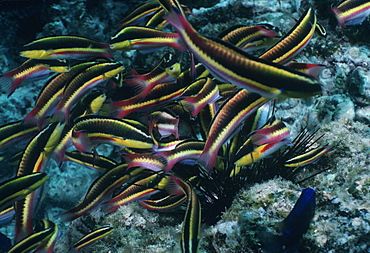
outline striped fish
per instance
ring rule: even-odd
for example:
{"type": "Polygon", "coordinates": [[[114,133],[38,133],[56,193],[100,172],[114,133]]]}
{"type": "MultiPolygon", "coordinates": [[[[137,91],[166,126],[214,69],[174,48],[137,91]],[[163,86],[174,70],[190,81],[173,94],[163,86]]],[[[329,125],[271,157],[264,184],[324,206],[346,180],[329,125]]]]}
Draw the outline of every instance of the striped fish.
{"type": "Polygon", "coordinates": [[[70,71],[67,65],[65,62],[57,61],[43,61],[31,59],[28,59],[20,66],[4,74],[0,75],[0,88],[8,93],[9,97],[23,81],[29,81],[48,77],[52,72],[62,73],[70,71]]]}
{"type": "Polygon", "coordinates": [[[74,244],[73,247],[75,250],[75,252],[77,252],[83,248],[88,246],[92,244],[96,241],[108,235],[114,231],[113,227],[109,226],[105,226],[100,228],[99,228],[82,237],[79,241],[74,244]]]}
{"type": "Polygon", "coordinates": [[[62,219],[68,221],[74,220],[75,219],[94,209],[107,199],[114,189],[132,177],[142,172],[144,170],[140,168],[134,168],[127,171],[127,164],[121,164],[107,171],[93,182],[91,186],[83,200],[77,205],[71,209],[66,212],[62,214],[62,219]]]}
{"type": "Polygon", "coordinates": [[[240,49],[230,44],[218,39],[213,39],[207,38],[201,35],[192,27],[183,14],[180,6],[176,1],[175,6],[165,0],[160,0],[160,3],[167,6],[170,5],[168,9],[169,13],[165,18],[172,24],[180,35],[184,43],[192,54],[210,71],[213,76],[222,81],[234,84],[240,87],[259,94],[264,97],[269,98],[274,98],[278,96],[299,98],[308,97],[321,94],[321,86],[316,79],[302,73],[264,59],[257,58],[244,52],[240,49]]]}
{"type": "Polygon", "coordinates": [[[344,0],[344,1],[340,3],[337,7],[332,7],[332,11],[333,11],[338,21],[339,25],[343,28],[344,28],[348,25],[354,25],[361,24],[367,17],[370,13],[370,1],[366,0],[344,0]]]}
{"type": "Polygon", "coordinates": [[[235,134],[238,128],[244,120],[255,112],[262,105],[269,101],[269,100],[255,93],[251,93],[244,89],[240,89],[234,96],[228,99],[218,111],[211,123],[209,133],[202,153],[198,161],[209,171],[211,171],[216,161],[217,154],[222,145],[235,134]]]}
{"type": "Polygon", "coordinates": [[[331,147],[325,146],[323,147],[319,147],[311,150],[301,155],[299,155],[288,160],[284,163],[284,166],[287,167],[297,167],[307,165],[315,162],[323,155],[331,151],[332,149],[331,147]]]}
{"type": "Polygon", "coordinates": [[[111,54],[111,49],[109,48],[109,44],[100,43],[93,40],[89,39],[79,36],[52,36],[43,38],[34,41],[23,46],[23,50],[19,53],[23,57],[34,59],[48,59],[46,60],[55,59],[83,59],[91,57],[99,57],[112,58],[111,54]]]}
{"type": "Polygon", "coordinates": [[[86,153],[90,153],[94,145],[104,143],[114,145],[121,149],[125,147],[143,149],[150,149],[154,147],[153,139],[147,134],[148,130],[144,125],[141,125],[136,121],[121,120],[119,119],[95,115],[82,116],[76,121],[73,129],[72,140],[76,148],[81,151],[86,153]]]}
{"type": "Polygon", "coordinates": [[[1,210],[8,206],[12,205],[15,201],[25,197],[27,195],[34,191],[38,188],[50,178],[44,173],[33,173],[27,175],[15,177],[1,183],[0,184],[0,210],[1,210]]]}

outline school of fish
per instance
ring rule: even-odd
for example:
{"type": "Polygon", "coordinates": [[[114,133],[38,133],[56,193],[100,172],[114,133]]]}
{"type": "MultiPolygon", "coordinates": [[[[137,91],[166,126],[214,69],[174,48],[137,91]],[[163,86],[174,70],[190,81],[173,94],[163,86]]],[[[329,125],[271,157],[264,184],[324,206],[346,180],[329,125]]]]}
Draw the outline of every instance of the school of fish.
{"type": "MultiPolygon", "coordinates": [[[[0,225],[15,219],[15,229],[13,242],[0,233],[1,252],[52,252],[60,234],[58,225],[47,219],[36,219],[37,208],[40,204],[43,185],[52,175],[48,175],[47,163],[51,158],[64,167],[71,161],[101,172],[79,204],[61,214],[62,221],[72,221],[98,208],[107,213],[115,212],[119,207],[133,201],[138,201],[144,209],[159,211],[170,211],[182,207],[186,209],[182,226],[181,252],[197,252],[200,238],[200,225],[207,214],[201,211],[208,205],[202,196],[208,190],[205,181],[216,178],[227,181],[236,178],[247,178],[252,168],[257,182],[279,175],[289,178],[300,168],[315,162],[333,148],[316,144],[313,135],[303,134],[292,140],[287,126],[273,115],[274,102],[278,99],[320,96],[322,89],[319,76],[325,65],[293,62],[294,57],[303,50],[315,33],[325,37],[325,28],[318,24],[314,8],[307,8],[288,33],[282,35],[278,28],[268,24],[259,24],[252,26],[236,25],[224,30],[216,39],[204,36],[194,29],[187,18],[193,14],[189,8],[175,0],[159,0],[143,3],[118,23],[121,28],[107,44],[76,36],[54,36],[38,39],[27,44],[20,51],[20,56],[27,58],[21,66],[0,76],[0,88],[11,96],[22,82],[49,77],[40,93],[34,106],[24,119],[0,126],[0,154],[17,163],[18,169],[14,177],[0,183],[0,225]],[[190,64],[185,65],[172,53],[166,51],[153,69],[146,71],[125,66],[113,59],[114,52],[133,50],[149,53],[168,48],[189,58],[190,64]],[[277,166],[282,170],[266,173],[255,168],[260,161],[271,158],[278,155],[277,166]],[[96,147],[103,144],[114,146],[117,155],[99,154],[96,147]],[[22,146],[17,154],[7,154],[7,148],[22,146]],[[257,57],[254,52],[262,52],[257,57]]],[[[306,188],[291,212],[279,227],[280,236],[261,232],[262,251],[269,252],[283,248],[290,252],[295,252],[302,236],[309,228],[315,209],[315,190],[306,188]]],[[[359,24],[370,14],[370,1],[346,0],[332,9],[341,27],[359,24]]],[[[114,227],[104,226],[93,231],[75,242],[71,249],[76,252],[113,232],[114,227]]]]}

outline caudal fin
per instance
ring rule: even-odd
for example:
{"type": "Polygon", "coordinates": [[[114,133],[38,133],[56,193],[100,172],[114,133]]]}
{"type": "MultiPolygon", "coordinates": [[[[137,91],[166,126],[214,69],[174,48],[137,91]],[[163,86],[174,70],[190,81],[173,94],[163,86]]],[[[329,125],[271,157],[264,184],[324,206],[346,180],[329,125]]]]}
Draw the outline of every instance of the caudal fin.
{"type": "Polygon", "coordinates": [[[35,126],[37,125],[39,130],[41,130],[45,119],[44,117],[39,117],[37,114],[37,109],[35,108],[23,119],[22,124],[35,126]]]}
{"type": "Polygon", "coordinates": [[[167,15],[163,17],[166,20],[173,26],[174,26],[177,31],[181,36],[182,32],[182,31],[190,29],[193,30],[193,29],[183,13],[182,12],[178,7],[172,6],[167,15]]]}
{"type": "Polygon", "coordinates": [[[22,81],[12,78],[14,77],[6,74],[0,76],[0,89],[2,90],[8,94],[8,97],[12,94],[19,85],[21,82],[22,81]]]}

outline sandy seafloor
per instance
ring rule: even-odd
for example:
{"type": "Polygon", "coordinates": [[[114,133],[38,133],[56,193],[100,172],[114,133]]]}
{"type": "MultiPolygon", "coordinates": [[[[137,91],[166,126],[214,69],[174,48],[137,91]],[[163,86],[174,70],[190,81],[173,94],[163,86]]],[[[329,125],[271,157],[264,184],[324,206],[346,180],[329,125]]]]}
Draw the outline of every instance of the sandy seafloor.
{"type": "MultiPolygon", "coordinates": [[[[225,211],[221,220],[215,226],[203,226],[199,252],[261,252],[260,243],[256,236],[256,231],[268,229],[272,231],[275,223],[285,218],[298,198],[301,190],[309,186],[316,190],[316,213],[308,231],[303,237],[298,252],[370,252],[370,78],[369,41],[370,23],[367,19],[362,24],[341,29],[329,7],[338,3],[334,1],[318,1],[281,0],[281,6],[274,0],[248,1],[202,1],[184,1],[198,17],[191,17],[190,21],[200,33],[214,36],[224,29],[235,24],[246,24],[269,23],[280,27],[283,33],[288,32],[305,8],[312,6],[317,10],[318,22],[326,27],[328,35],[325,39],[316,35],[295,60],[302,62],[326,64],[326,68],[320,76],[323,92],[322,96],[306,99],[289,99],[278,102],[276,115],[288,125],[293,137],[306,126],[310,131],[320,126],[319,133],[325,134],[319,143],[332,146],[334,150],[323,158],[317,165],[328,170],[300,184],[295,184],[280,177],[260,184],[246,185],[235,198],[231,207],[225,211]]],[[[91,229],[104,225],[111,225],[116,229],[113,233],[82,252],[180,252],[179,239],[182,219],[180,215],[147,211],[134,202],[123,207],[111,215],[106,215],[97,210],[88,215],[69,223],[61,222],[59,215],[79,201],[97,174],[68,162],[61,170],[51,161],[46,170],[51,179],[46,183],[40,215],[57,223],[63,233],[55,246],[55,252],[67,252],[70,246],[91,229]]],[[[98,1],[79,0],[71,1],[45,1],[0,1],[0,73],[4,73],[18,66],[23,60],[18,54],[22,45],[40,37],[52,35],[81,35],[103,42],[108,40],[115,30],[114,24],[142,1],[117,1],[108,0],[98,1]]],[[[0,106],[1,124],[22,119],[31,109],[45,80],[25,83],[9,98],[4,93],[0,94],[0,106]]],[[[126,54],[119,52],[114,57],[126,65],[133,60],[144,67],[153,66],[157,60],[156,56],[141,56],[131,52],[126,54]]],[[[3,162],[0,171],[1,181],[12,175],[17,168],[3,162]]],[[[12,236],[14,226],[10,223],[1,227],[0,232],[12,236]]]]}

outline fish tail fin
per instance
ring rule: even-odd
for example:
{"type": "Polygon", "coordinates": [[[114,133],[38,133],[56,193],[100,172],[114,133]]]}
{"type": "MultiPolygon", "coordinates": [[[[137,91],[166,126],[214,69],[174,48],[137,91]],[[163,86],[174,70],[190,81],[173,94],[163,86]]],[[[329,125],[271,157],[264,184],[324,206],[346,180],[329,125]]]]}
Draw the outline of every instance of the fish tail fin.
{"type": "Polygon", "coordinates": [[[181,35],[184,30],[190,31],[188,30],[194,30],[182,12],[178,7],[172,6],[171,10],[169,10],[169,13],[165,16],[163,18],[168,21],[171,25],[175,27],[175,28],[178,32],[181,35]]]}
{"type": "Polygon", "coordinates": [[[88,133],[86,133],[82,131],[77,131],[72,133],[72,141],[75,147],[80,151],[86,153],[91,152],[92,148],[92,144],[87,134],[88,133]]]}
{"type": "Polygon", "coordinates": [[[154,139],[155,139],[153,135],[153,129],[154,127],[157,123],[159,119],[159,117],[155,117],[151,119],[148,127],[148,132],[153,138],[154,139]]]}
{"type": "Polygon", "coordinates": [[[178,195],[185,194],[186,185],[185,184],[181,179],[176,176],[172,175],[170,175],[171,179],[167,185],[166,187],[166,191],[171,195],[178,195]]]}
{"type": "Polygon", "coordinates": [[[307,70],[306,74],[307,74],[317,79],[318,80],[319,80],[319,76],[323,71],[326,67],[326,65],[320,64],[311,64],[310,68],[307,70]]]}
{"type": "Polygon", "coordinates": [[[269,136],[263,133],[264,132],[260,130],[256,130],[248,134],[247,136],[252,142],[254,144],[259,146],[260,145],[266,144],[269,136]]]}
{"type": "Polygon", "coordinates": [[[212,152],[212,153],[208,151],[203,151],[198,160],[198,163],[202,165],[208,172],[212,171],[213,168],[216,161],[217,156],[217,152],[212,152]]]}
{"type": "Polygon", "coordinates": [[[169,172],[172,168],[174,166],[174,162],[170,160],[168,160],[168,156],[172,153],[170,150],[165,150],[167,151],[160,151],[156,152],[156,154],[164,158],[163,162],[165,165],[163,169],[165,172],[169,172]]]}
{"type": "Polygon", "coordinates": [[[41,130],[44,119],[37,116],[37,112],[34,107],[34,109],[23,119],[22,124],[27,125],[37,125],[39,130],[41,130]]]}
{"type": "Polygon", "coordinates": [[[14,79],[12,75],[4,74],[0,76],[0,84],[1,90],[5,91],[8,95],[8,97],[12,94],[19,85],[21,82],[21,80],[14,79]]]}
{"type": "Polygon", "coordinates": [[[185,52],[187,51],[187,47],[185,43],[183,41],[180,35],[178,33],[177,35],[179,36],[176,36],[176,43],[175,43],[170,46],[174,47],[174,48],[179,50],[185,52]]]}
{"type": "Polygon", "coordinates": [[[119,118],[123,118],[131,112],[130,110],[125,110],[124,107],[130,104],[126,102],[128,101],[115,101],[105,104],[104,110],[108,112],[108,114],[114,117],[119,118]]]}
{"type": "Polygon", "coordinates": [[[68,249],[68,252],[71,253],[75,253],[79,252],[79,249],[72,247],[68,249]]]}
{"type": "Polygon", "coordinates": [[[337,8],[336,7],[332,7],[332,11],[333,11],[336,17],[338,22],[341,27],[341,28],[345,28],[346,27],[345,23],[345,19],[344,19],[341,17],[342,11],[341,11],[337,8]]]}
{"type": "Polygon", "coordinates": [[[198,114],[201,108],[196,104],[197,100],[195,97],[187,97],[180,101],[180,102],[183,107],[188,111],[189,111],[193,118],[195,118],[198,114]]]}
{"type": "Polygon", "coordinates": [[[52,117],[53,120],[59,122],[66,123],[67,125],[69,118],[69,109],[61,109],[57,108],[54,113],[52,117]]]}
{"type": "Polygon", "coordinates": [[[80,216],[76,215],[77,214],[73,212],[72,209],[68,211],[61,214],[60,216],[62,221],[71,221],[79,217],[80,216]]]}
{"type": "Polygon", "coordinates": [[[267,30],[265,34],[263,35],[269,37],[273,37],[277,38],[278,37],[282,37],[274,30],[267,30]]]}
{"type": "Polygon", "coordinates": [[[117,211],[117,209],[121,206],[119,205],[115,205],[111,203],[107,202],[103,204],[102,207],[103,212],[108,213],[112,213],[116,211],[117,211]]]}
{"type": "Polygon", "coordinates": [[[70,137],[69,139],[63,146],[59,146],[59,145],[54,149],[52,154],[51,157],[59,164],[60,168],[62,164],[65,160],[65,153],[66,149],[73,145],[72,140],[70,137]]]}
{"type": "Polygon", "coordinates": [[[133,87],[137,95],[138,94],[139,94],[139,98],[144,98],[150,91],[153,87],[147,83],[145,79],[141,76],[129,76],[125,79],[125,83],[133,87]]]}
{"type": "Polygon", "coordinates": [[[113,55],[115,51],[115,50],[111,48],[109,43],[105,43],[107,44],[104,44],[104,47],[106,51],[104,55],[104,57],[111,59],[115,58],[113,56],[113,55]]]}

